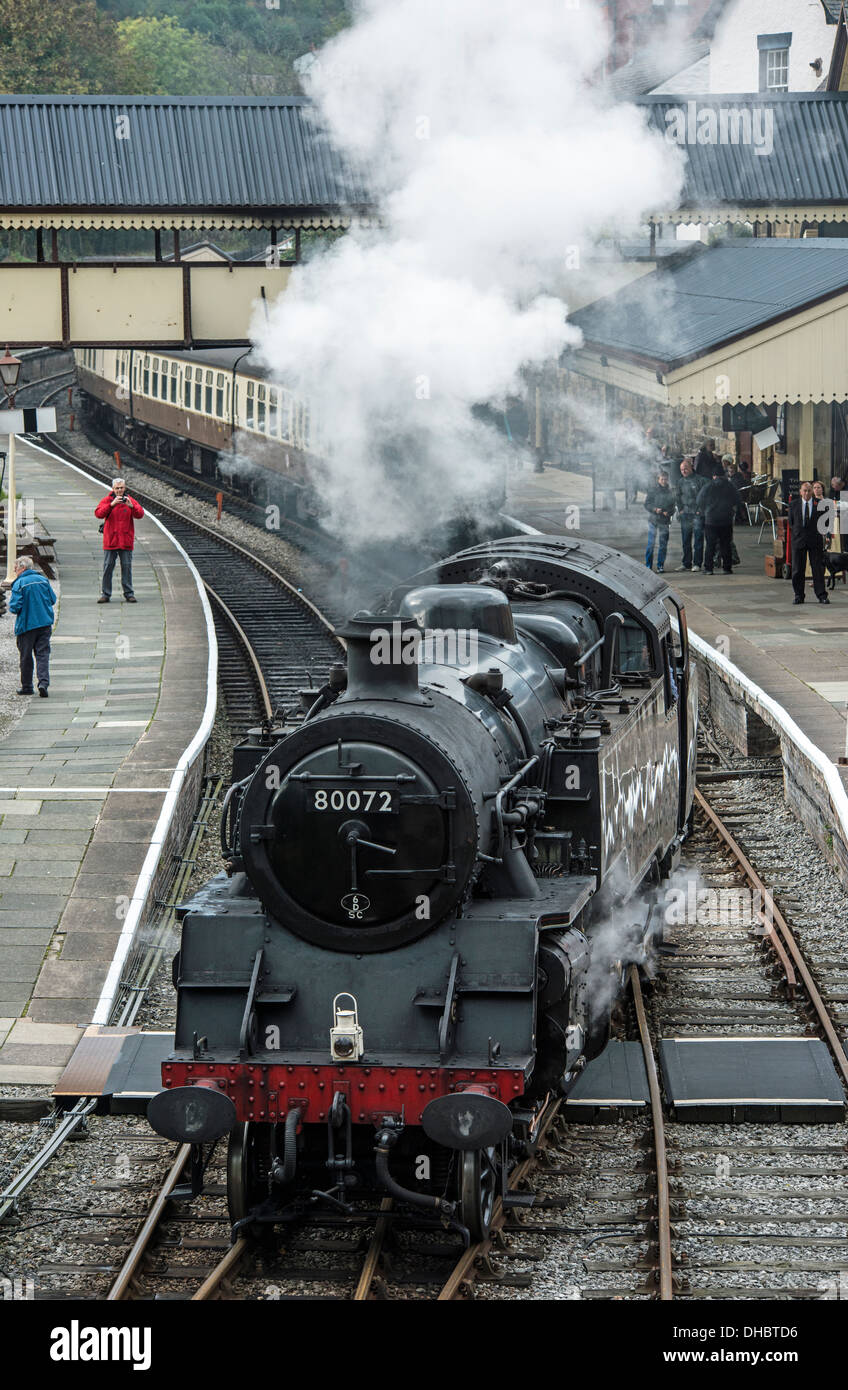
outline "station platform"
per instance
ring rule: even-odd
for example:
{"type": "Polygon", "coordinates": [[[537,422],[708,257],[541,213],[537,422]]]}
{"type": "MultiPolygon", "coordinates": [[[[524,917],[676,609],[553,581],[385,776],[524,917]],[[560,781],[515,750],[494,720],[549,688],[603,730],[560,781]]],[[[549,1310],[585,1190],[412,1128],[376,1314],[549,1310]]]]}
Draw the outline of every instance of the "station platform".
{"type": "MultiPolygon", "coordinates": [[[[17,450],[17,488],[56,543],[59,600],[52,642],[49,698],[19,697],[24,714],[8,727],[0,744],[0,1087],[56,1082],[97,1006],[175,769],[204,719],[210,656],[205,609],[193,572],[170,538],[148,517],[136,523],[133,582],[138,604],[124,603],[116,566],[111,603],[98,606],[103,541],[93,509],[107,489],[59,460],[20,441],[17,450]]],[[[8,658],[14,619],[8,613],[0,622],[8,658]]]]}
{"type": "MultiPolygon", "coordinates": [[[[791,582],[766,577],[763,558],[771,552],[771,531],[767,526],[758,544],[760,527],[735,526],[734,539],[742,562],[732,575],[678,572],[682,554],[679,522],[674,520],[672,524],[664,576],[684,600],[690,629],[719,650],[785,708],[806,735],[834,762],[846,753],[846,707],[848,703],[848,588],[838,579],[827,606],[817,603],[809,580],[805,604],[794,607],[791,582]]],[[[648,518],[642,499],[624,509],[622,492],[604,495],[605,506],[592,511],[592,485],[589,477],[547,465],[541,474],[527,469],[511,474],[506,514],[544,533],[585,537],[614,547],[644,563],[648,518]]]]}

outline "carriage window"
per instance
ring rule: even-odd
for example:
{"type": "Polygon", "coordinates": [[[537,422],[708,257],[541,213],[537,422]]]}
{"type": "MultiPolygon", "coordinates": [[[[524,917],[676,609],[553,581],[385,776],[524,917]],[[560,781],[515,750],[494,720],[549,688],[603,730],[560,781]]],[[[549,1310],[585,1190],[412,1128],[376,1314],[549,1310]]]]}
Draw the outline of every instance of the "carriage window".
{"type": "Polygon", "coordinates": [[[184,403],[186,408],[191,408],[192,398],[192,368],[187,366],[185,370],[184,387],[184,403]]]}
{"type": "Polygon", "coordinates": [[[302,408],[301,439],[301,447],[305,449],[309,448],[310,438],[310,410],[308,405],[304,404],[302,408]]]}
{"type": "Polygon", "coordinates": [[[144,366],[142,388],[144,394],[149,394],[150,378],[150,359],[149,355],[145,355],[144,360],[144,366]]]}
{"type": "Polygon", "coordinates": [[[282,390],[280,394],[281,405],[280,412],[280,437],[285,442],[290,442],[291,436],[291,396],[288,391],[282,390]]]}
{"type": "Polygon", "coordinates": [[[201,369],[197,369],[195,376],[194,405],[194,409],[198,412],[202,412],[203,406],[203,374],[201,369]]]}
{"type": "Polygon", "coordinates": [[[255,385],[252,381],[248,381],[246,387],[245,427],[250,430],[255,429],[255,385]]]}
{"type": "Polygon", "coordinates": [[[265,432],[266,406],[266,387],[261,385],[257,389],[257,430],[261,432],[265,432]]]}
{"type": "Polygon", "coordinates": [[[224,414],[224,378],[223,373],[218,373],[216,377],[216,399],[215,412],[218,417],[222,418],[224,414]]]}
{"type": "Polygon", "coordinates": [[[205,413],[210,416],[212,415],[213,401],[213,383],[214,375],[212,371],[207,371],[205,379],[206,383],[205,390],[205,413]]]}
{"type": "Polygon", "coordinates": [[[139,377],[140,371],[140,361],[138,357],[135,357],[133,361],[133,385],[135,390],[138,390],[139,377]]]}
{"type": "Polygon", "coordinates": [[[157,397],[159,393],[159,358],[154,356],[152,364],[151,391],[152,396],[157,397]]]}
{"type": "Polygon", "coordinates": [[[231,383],[228,381],[225,386],[225,414],[228,418],[230,415],[231,389],[231,383]]]}
{"type": "Polygon", "coordinates": [[[275,388],[271,387],[268,391],[268,434],[274,437],[277,437],[279,414],[279,391],[275,388]]]}
{"type": "Polygon", "coordinates": [[[178,364],[175,362],[171,364],[170,373],[170,399],[171,403],[176,403],[178,398],[178,375],[179,369],[178,364]]]}

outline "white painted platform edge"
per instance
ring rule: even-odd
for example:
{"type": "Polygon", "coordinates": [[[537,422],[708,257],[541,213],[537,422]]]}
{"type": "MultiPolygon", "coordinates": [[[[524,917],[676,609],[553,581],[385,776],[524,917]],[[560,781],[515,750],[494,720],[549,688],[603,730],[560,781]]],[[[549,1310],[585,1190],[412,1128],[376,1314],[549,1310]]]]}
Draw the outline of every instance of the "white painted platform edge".
{"type": "MultiPolygon", "coordinates": [[[[208,657],[205,705],[201,721],[192,739],[182,754],[171,779],[143,865],[138,877],[112,961],[92,1019],[93,1025],[107,1025],[120,983],[122,973],[158,867],[163,845],[172,822],[181,788],[190,768],[208,740],[213,726],[216,712],[218,651],[212,612],[202,579],[184,548],[157,517],[145,511],[145,517],[156,525],[181,556],[195,582],[206,624],[208,657]]],[[[102,481],[88,474],[82,469],[54,455],[50,451],[23,439],[21,443],[72,470],[97,487],[103,487],[102,481]]]]}

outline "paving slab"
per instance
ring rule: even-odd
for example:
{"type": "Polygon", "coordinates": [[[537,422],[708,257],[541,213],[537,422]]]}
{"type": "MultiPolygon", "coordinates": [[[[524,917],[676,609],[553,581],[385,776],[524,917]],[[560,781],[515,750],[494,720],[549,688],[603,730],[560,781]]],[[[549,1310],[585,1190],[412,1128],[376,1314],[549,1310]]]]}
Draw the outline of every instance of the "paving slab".
{"type": "Polygon", "coordinates": [[[34,997],[29,1000],[27,1015],[37,1021],[54,1022],[75,1022],[83,1029],[89,1025],[97,1005],[99,992],[96,996],[78,998],[65,996],[49,997],[34,997]]]}

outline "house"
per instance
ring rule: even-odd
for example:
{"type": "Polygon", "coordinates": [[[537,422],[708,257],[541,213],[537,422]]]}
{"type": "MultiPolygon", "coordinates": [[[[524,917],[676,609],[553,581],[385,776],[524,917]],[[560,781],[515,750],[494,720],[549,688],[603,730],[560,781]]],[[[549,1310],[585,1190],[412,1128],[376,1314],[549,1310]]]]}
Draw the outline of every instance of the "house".
{"type": "Polygon", "coordinates": [[[811,92],[825,85],[843,0],[712,0],[699,22],[691,31],[692,43],[703,42],[708,46],[707,56],[691,62],[650,90],[658,94],[811,92]]]}

